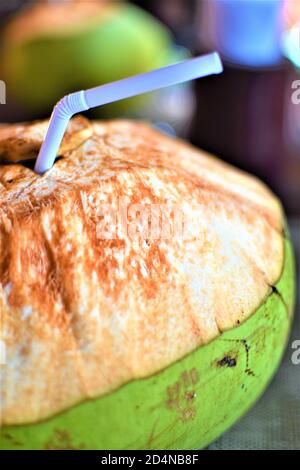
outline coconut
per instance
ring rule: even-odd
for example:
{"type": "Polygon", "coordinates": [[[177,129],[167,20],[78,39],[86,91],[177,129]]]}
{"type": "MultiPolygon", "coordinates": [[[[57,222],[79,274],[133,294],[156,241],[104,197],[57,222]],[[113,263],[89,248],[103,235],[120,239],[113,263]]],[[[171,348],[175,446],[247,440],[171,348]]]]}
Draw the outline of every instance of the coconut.
{"type": "Polygon", "coordinates": [[[28,161],[36,156],[47,127],[45,122],[0,127],[0,290],[1,340],[5,347],[5,363],[0,367],[1,425],[0,449],[197,449],[205,447],[244,414],[263,392],[278,366],[286,344],[292,319],[295,287],[294,257],[280,202],[260,181],[179,140],[162,134],[145,124],[127,121],[91,122],[80,117],[72,120],[53,168],[41,176],[34,173],[28,161]]]}
{"type": "MultiPolygon", "coordinates": [[[[96,86],[157,68],[172,62],[171,53],[172,38],[169,32],[159,21],[138,7],[122,2],[110,2],[103,0],[84,2],[75,0],[66,2],[50,2],[46,3],[36,2],[13,18],[4,31],[1,62],[3,66],[3,77],[8,85],[8,91],[29,109],[39,117],[43,112],[47,117],[54,104],[63,96],[71,92],[96,86]]],[[[125,110],[144,103],[145,97],[141,97],[113,105],[116,110],[123,106],[125,110]]]]}

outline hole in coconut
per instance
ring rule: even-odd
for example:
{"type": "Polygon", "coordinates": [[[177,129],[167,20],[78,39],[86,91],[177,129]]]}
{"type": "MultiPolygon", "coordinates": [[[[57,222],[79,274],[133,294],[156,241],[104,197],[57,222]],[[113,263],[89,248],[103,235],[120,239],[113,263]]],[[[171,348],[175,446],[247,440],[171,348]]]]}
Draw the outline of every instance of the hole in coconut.
{"type": "MultiPolygon", "coordinates": [[[[23,165],[23,166],[29,169],[34,170],[35,162],[36,164],[36,159],[31,159],[29,160],[24,160],[19,163],[23,165]]],[[[54,166],[57,162],[63,158],[64,157],[58,156],[55,160],[53,166],[54,168],[54,166]]]]}
{"type": "MultiPolygon", "coordinates": [[[[35,161],[36,163],[36,158],[31,158],[33,159],[27,159],[14,162],[6,160],[2,161],[1,164],[2,165],[10,165],[8,166],[17,165],[22,165],[22,166],[31,170],[34,171],[35,161]]],[[[56,162],[64,158],[62,156],[58,156],[55,160],[53,167],[56,163],[56,162]]],[[[6,180],[7,183],[11,183],[15,180],[12,179],[10,180],[6,180]]]]}

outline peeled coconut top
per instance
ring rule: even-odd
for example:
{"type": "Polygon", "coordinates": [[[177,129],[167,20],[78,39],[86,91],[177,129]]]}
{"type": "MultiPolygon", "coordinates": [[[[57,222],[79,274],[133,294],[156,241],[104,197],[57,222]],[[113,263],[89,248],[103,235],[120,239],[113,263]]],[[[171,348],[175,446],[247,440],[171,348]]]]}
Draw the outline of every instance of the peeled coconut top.
{"type": "Polygon", "coordinates": [[[46,122],[0,127],[0,290],[1,334],[6,346],[6,365],[0,368],[1,424],[33,422],[45,418],[84,400],[110,392],[133,379],[148,376],[164,368],[244,321],[263,303],[280,277],[284,263],[283,216],[280,203],[264,185],[256,179],[181,141],[164,135],[145,124],[127,121],[92,122],[80,117],[71,122],[57,160],[52,169],[42,176],[35,174],[28,164],[29,159],[35,158],[46,131],[46,122]],[[122,221],[125,213],[130,230],[113,231],[116,213],[122,221]],[[107,239],[102,232],[105,222],[112,230],[107,239]],[[110,215],[106,220],[107,207],[110,215]]]}

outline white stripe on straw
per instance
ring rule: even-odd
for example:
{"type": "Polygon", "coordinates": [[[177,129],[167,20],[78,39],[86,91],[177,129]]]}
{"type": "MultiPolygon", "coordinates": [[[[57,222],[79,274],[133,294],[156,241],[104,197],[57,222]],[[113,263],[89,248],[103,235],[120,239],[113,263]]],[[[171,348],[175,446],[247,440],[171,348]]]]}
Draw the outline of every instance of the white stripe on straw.
{"type": "Polygon", "coordinates": [[[56,156],[69,121],[74,114],[82,112],[92,108],[163,88],[213,74],[220,74],[223,70],[221,60],[217,52],[212,53],[188,60],[143,74],[138,75],[121,80],[84,91],[81,91],[70,94],[61,99],[54,108],[50,121],[46,136],[40,150],[34,169],[37,173],[42,174],[53,166],[56,156]]]}

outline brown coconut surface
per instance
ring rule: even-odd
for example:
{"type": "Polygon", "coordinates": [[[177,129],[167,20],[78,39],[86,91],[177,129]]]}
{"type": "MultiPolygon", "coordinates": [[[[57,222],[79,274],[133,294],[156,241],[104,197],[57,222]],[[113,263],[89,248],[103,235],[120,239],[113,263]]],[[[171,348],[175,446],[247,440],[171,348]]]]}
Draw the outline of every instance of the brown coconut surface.
{"type": "MultiPolygon", "coordinates": [[[[107,393],[135,378],[146,377],[162,369],[244,321],[262,304],[280,277],[284,261],[282,209],[277,199],[261,182],[198,150],[179,140],[165,136],[146,124],[127,121],[115,121],[81,125],[75,119],[70,125],[67,136],[68,146],[60,150],[60,158],[51,170],[41,177],[22,164],[9,163],[0,165],[0,305],[2,328],[8,348],[18,348],[17,360],[4,380],[2,419],[7,424],[41,419],[81,401],[107,393]],[[129,219],[137,215],[141,208],[164,207],[171,235],[153,237],[137,230],[134,237],[128,232],[106,239],[98,234],[103,208],[108,206],[115,214],[120,208],[120,201],[128,207],[129,219]],[[195,221],[184,237],[173,236],[176,223],[173,207],[181,209],[187,221],[195,221]]],[[[46,122],[32,125],[8,126],[0,129],[0,152],[5,160],[29,159],[38,150],[46,129],[46,122]]]]}

